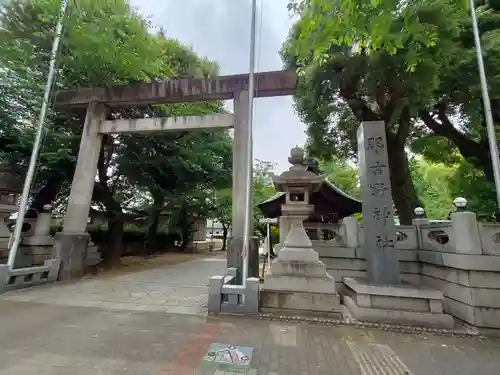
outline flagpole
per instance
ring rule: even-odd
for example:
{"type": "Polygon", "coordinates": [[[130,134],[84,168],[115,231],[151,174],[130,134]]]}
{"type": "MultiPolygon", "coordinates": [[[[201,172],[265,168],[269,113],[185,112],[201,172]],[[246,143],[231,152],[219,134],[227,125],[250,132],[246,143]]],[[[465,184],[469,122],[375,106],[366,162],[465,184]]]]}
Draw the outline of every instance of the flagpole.
{"type": "Polygon", "coordinates": [[[55,65],[60,43],[65,15],[69,0],[62,0],[61,3],[59,16],[56,28],[56,33],[53,42],[50,61],[49,68],[42,105],[39,114],[39,119],[31,156],[22,192],[18,215],[16,221],[12,244],[9,250],[8,263],[9,269],[13,269],[17,253],[21,238],[23,224],[30,194],[31,187],[41,146],[43,130],[53,82],[55,75],[55,65]]]}
{"type": "Polygon", "coordinates": [[[481,44],[475,9],[475,5],[474,0],[470,0],[469,4],[471,13],[473,33],[478,64],[479,75],[482,94],[482,98],[487,129],[488,138],[494,178],[498,207],[497,211],[500,212],[500,164],[498,148],[498,143],[496,138],[495,129],[492,113],[484,64],[481,44]]]}
{"type": "Polygon", "coordinates": [[[247,164],[247,179],[245,195],[245,225],[244,230],[242,255],[243,259],[242,266],[242,285],[245,287],[249,269],[249,249],[252,206],[252,194],[253,172],[253,110],[255,85],[254,81],[255,61],[256,26],[257,0],[252,0],[251,23],[251,28],[249,76],[249,80],[248,89],[249,93],[248,112],[248,122],[247,157],[246,166],[247,164]]]}

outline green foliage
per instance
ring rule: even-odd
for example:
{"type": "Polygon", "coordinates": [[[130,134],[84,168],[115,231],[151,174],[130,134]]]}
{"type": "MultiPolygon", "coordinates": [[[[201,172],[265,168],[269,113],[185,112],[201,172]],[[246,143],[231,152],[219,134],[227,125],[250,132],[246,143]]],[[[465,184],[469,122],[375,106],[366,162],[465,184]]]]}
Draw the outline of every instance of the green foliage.
{"type": "Polygon", "coordinates": [[[443,137],[432,135],[426,135],[411,141],[411,149],[413,152],[424,156],[426,160],[437,162],[441,162],[447,165],[453,165],[459,163],[462,159],[455,145],[448,139],[443,137]]]}
{"type": "Polygon", "coordinates": [[[219,222],[226,228],[230,228],[232,223],[232,189],[226,189],[221,189],[215,192],[214,197],[214,202],[213,204],[214,208],[213,212],[211,216],[219,222]]]}
{"type": "Polygon", "coordinates": [[[495,217],[498,213],[498,203],[497,203],[494,183],[485,179],[485,173],[466,161],[462,160],[457,166],[453,175],[449,179],[449,184],[450,192],[453,198],[460,197],[465,197],[468,201],[468,208],[477,215],[479,220],[494,221],[499,220],[495,217]]]}
{"type": "MultiPolygon", "coordinates": [[[[112,223],[119,223],[115,230],[118,237],[123,227],[123,210],[151,203],[156,214],[165,201],[177,210],[187,233],[195,215],[203,215],[211,209],[207,199],[210,188],[221,189],[230,186],[232,141],[227,132],[211,131],[165,133],[153,136],[133,137],[127,135],[105,136],[98,165],[99,171],[93,197],[97,208],[107,211],[112,223]]],[[[61,51],[57,64],[57,88],[96,86],[107,87],[115,85],[162,80],[173,77],[200,77],[215,76],[218,72],[218,64],[200,56],[176,40],[170,39],[163,32],[153,33],[147,21],[131,7],[127,0],[83,0],[70,2],[61,40],[61,51]]],[[[13,0],[3,7],[0,15],[2,51],[0,55],[0,149],[0,162],[26,166],[30,156],[34,133],[34,127],[41,101],[60,4],[60,0],[13,0]]],[[[86,111],[68,114],[56,112],[50,109],[36,179],[39,187],[56,186],[53,191],[59,191],[71,182],[78,150],[81,127],[86,111]]],[[[222,102],[200,102],[122,109],[113,109],[109,116],[114,119],[197,115],[223,112],[222,102]]],[[[62,189],[66,196],[61,197],[62,202],[67,199],[67,189],[62,189]]]]}
{"type": "Polygon", "coordinates": [[[449,218],[449,214],[454,211],[453,200],[458,197],[465,197],[468,201],[468,208],[477,215],[480,220],[494,221],[497,210],[497,204],[494,184],[486,179],[484,173],[462,158],[459,158],[458,163],[444,165],[446,164],[432,162],[425,159],[413,159],[410,164],[412,172],[413,181],[426,212],[426,216],[430,219],[437,219],[445,220],[449,218]]]}
{"type": "MultiPolygon", "coordinates": [[[[126,226],[123,233],[123,243],[125,244],[124,249],[126,249],[128,244],[139,244],[144,245],[147,241],[148,232],[144,231],[132,226],[126,226]]],[[[91,241],[100,246],[109,244],[109,234],[107,225],[104,225],[98,228],[89,229],[88,233],[90,233],[91,241]]],[[[168,250],[172,248],[175,240],[179,239],[178,235],[174,233],[169,233],[161,232],[157,234],[157,242],[162,247],[158,250],[168,250]]],[[[59,226],[51,226],[51,235],[61,231],[63,227],[59,226]]],[[[144,248],[140,247],[141,253],[144,254],[144,248]]],[[[126,255],[134,255],[129,253],[126,255]]]]}
{"type": "MultiPolygon", "coordinates": [[[[263,216],[257,206],[263,201],[273,196],[276,192],[274,188],[272,178],[275,165],[274,163],[265,161],[257,160],[254,166],[253,174],[252,197],[252,203],[254,226],[261,235],[265,235],[265,225],[259,223],[259,220],[263,218],[263,216]]],[[[222,189],[215,192],[214,205],[213,203],[214,208],[212,216],[227,227],[231,227],[232,217],[232,189],[222,189]]]]}
{"type": "MultiPolygon", "coordinates": [[[[296,106],[299,114],[308,126],[308,150],[315,156],[323,158],[356,158],[356,129],[360,121],[385,120],[389,145],[394,155],[389,154],[394,198],[398,212],[407,202],[411,205],[405,209],[407,220],[412,209],[413,190],[417,190],[423,201],[427,199],[421,186],[412,186],[404,151],[410,145],[413,152],[423,155],[428,160],[469,170],[461,176],[471,178],[470,170],[462,166],[464,158],[478,169],[473,175],[483,175],[486,180],[493,181],[477,68],[476,54],[468,9],[460,2],[450,0],[370,1],[351,1],[325,2],[318,0],[291,1],[291,8],[301,16],[283,47],[282,52],[286,66],[298,68],[300,77],[296,100],[296,106]]],[[[478,1],[476,9],[490,91],[492,111],[495,123],[500,124],[500,10],[496,2],[478,1]]],[[[454,187],[469,186],[467,180],[460,182],[455,181],[454,187]]],[[[411,167],[415,185],[420,181],[411,167]]]]}
{"type": "Polygon", "coordinates": [[[354,54],[360,51],[370,54],[381,50],[393,56],[404,49],[407,56],[407,69],[412,70],[426,58],[420,54],[425,48],[433,48],[443,43],[439,28],[446,21],[452,31],[457,25],[457,18],[466,13],[463,4],[454,0],[425,1],[415,0],[410,0],[402,2],[397,0],[364,0],[360,1],[344,0],[334,1],[312,0],[291,0],[288,7],[302,18],[297,28],[301,30],[295,48],[296,54],[301,56],[301,63],[307,65],[311,62],[322,67],[328,60],[332,46],[339,46],[351,49],[354,54]],[[351,48],[356,45],[355,51],[351,48]],[[435,17],[441,13],[441,17],[435,17]]]}
{"type": "Polygon", "coordinates": [[[275,195],[276,191],[274,187],[272,178],[274,173],[273,171],[275,164],[271,162],[259,160],[255,161],[253,173],[253,208],[254,227],[257,233],[263,238],[266,234],[266,224],[259,224],[259,220],[263,218],[263,216],[257,204],[259,204],[275,195]]]}
{"type": "MultiPolygon", "coordinates": [[[[101,1],[84,0],[77,2],[71,2],[67,14],[58,65],[59,69],[57,81],[58,88],[81,86],[103,86],[161,79],[173,76],[198,76],[215,75],[219,69],[216,64],[200,57],[177,41],[168,38],[162,33],[155,35],[150,33],[148,23],[130,7],[126,0],[101,1]]],[[[27,163],[33,138],[32,119],[36,117],[48,68],[48,59],[58,14],[59,0],[38,0],[30,2],[11,1],[0,18],[3,28],[0,37],[3,43],[0,63],[2,67],[1,91],[0,114],[2,141],[10,146],[2,149],[1,160],[27,163]]],[[[70,179],[76,156],[82,114],[70,119],[65,115],[52,113],[41,157],[42,172],[67,172],[63,178],[70,179]]],[[[168,116],[201,114],[222,111],[222,103],[196,103],[164,106],[151,111],[168,116]]],[[[151,141],[147,148],[154,149],[157,139],[169,144],[173,138],[179,138],[178,134],[168,134],[161,137],[144,137],[130,153],[134,153],[146,141],[151,141]]],[[[144,109],[115,113],[114,117],[132,114],[132,117],[143,117],[144,109]]],[[[185,149],[184,154],[190,154],[184,146],[195,143],[196,135],[187,140],[176,150],[185,149]]],[[[119,141],[130,147],[135,141],[123,136],[119,141]]],[[[202,144],[202,139],[210,136],[203,132],[198,134],[198,144],[202,144]]],[[[199,154],[197,160],[191,160],[184,167],[188,168],[200,161],[199,154]]],[[[209,144],[220,143],[220,135],[218,140],[207,139],[209,144]]],[[[214,158],[207,157],[206,164],[212,162],[214,158]]],[[[187,156],[176,154],[176,158],[187,156]]],[[[122,146],[121,153],[127,153],[122,146]]]]}
{"type": "MultiPolygon", "coordinates": [[[[84,0],[77,2],[71,2],[67,14],[58,62],[57,87],[90,86],[106,86],[148,78],[147,74],[158,77],[172,71],[170,64],[160,63],[157,57],[161,55],[158,46],[154,52],[156,38],[148,33],[147,25],[123,0],[107,1],[84,0]]],[[[37,0],[28,2],[16,0],[8,3],[0,17],[2,50],[0,57],[1,74],[0,81],[0,104],[2,141],[12,146],[3,150],[0,160],[27,164],[34,135],[34,127],[41,101],[59,9],[60,0],[37,0]]],[[[70,116],[50,113],[45,140],[40,159],[43,169],[39,172],[62,174],[68,179],[74,166],[82,113],[70,116]]]]}
{"type": "Polygon", "coordinates": [[[456,166],[451,167],[438,163],[431,163],[423,159],[413,159],[410,163],[412,174],[412,179],[420,199],[425,209],[426,215],[429,219],[442,220],[446,220],[454,207],[452,202],[454,198],[450,183],[450,179],[455,172],[456,166]]]}
{"type": "Polygon", "coordinates": [[[347,162],[344,160],[337,159],[327,162],[321,164],[321,171],[325,174],[327,179],[347,194],[355,198],[359,199],[360,195],[359,186],[358,170],[347,162]]]}

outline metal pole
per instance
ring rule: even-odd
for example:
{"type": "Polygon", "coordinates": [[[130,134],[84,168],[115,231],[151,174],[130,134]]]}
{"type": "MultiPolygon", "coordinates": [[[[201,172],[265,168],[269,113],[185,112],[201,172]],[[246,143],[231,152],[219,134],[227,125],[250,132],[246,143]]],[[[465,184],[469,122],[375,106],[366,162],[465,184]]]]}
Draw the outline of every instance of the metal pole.
{"type": "Polygon", "coordinates": [[[14,264],[17,252],[20,242],[21,234],[31,188],[35,172],[36,165],[41,145],[42,136],[52,85],[55,75],[55,64],[58,52],[68,0],[62,0],[60,9],[60,13],[56,29],[56,34],[53,42],[48,75],[42,105],[39,114],[39,119],[28,170],[25,178],[18,215],[16,221],[12,244],[9,251],[8,262],[9,269],[14,269],[14,264]]]}
{"type": "Polygon", "coordinates": [[[268,264],[270,267],[271,259],[271,247],[270,230],[270,225],[271,224],[267,223],[267,238],[266,236],[267,242],[267,256],[268,264]]]}
{"type": "MultiPolygon", "coordinates": [[[[216,219],[212,218],[211,229],[211,240],[210,251],[213,251],[214,249],[214,224],[215,220],[216,219]]],[[[214,189],[214,194],[213,199],[214,197],[214,201],[216,204],[216,192],[214,189]]]]}
{"type": "Polygon", "coordinates": [[[248,88],[249,92],[248,115],[248,119],[249,135],[247,141],[247,179],[245,199],[245,225],[244,230],[242,255],[243,259],[242,272],[242,285],[245,286],[247,277],[248,277],[250,229],[251,224],[250,222],[252,214],[252,193],[253,171],[253,112],[254,90],[255,51],[256,33],[256,18],[257,4],[256,0],[252,0],[251,26],[250,55],[249,80],[248,88]]]}
{"type": "Polygon", "coordinates": [[[484,65],[477,21],[474,0],[470,0],[469,5],[471,10],[472,24],[477,57],[479,73],[482,95],[488,138],[493,170],[496,192],[497,197],[498,211],[500,211],[500,165],[498,147],[492,113],[484,65]]]}

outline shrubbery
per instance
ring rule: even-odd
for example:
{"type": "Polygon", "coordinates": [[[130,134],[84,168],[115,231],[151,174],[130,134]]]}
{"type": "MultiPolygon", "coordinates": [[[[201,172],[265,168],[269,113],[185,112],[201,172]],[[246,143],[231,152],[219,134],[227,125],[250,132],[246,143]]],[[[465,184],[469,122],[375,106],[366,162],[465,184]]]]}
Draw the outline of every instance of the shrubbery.
{"type": "MultiPolygon", "coordinates": [[[[124,248],[128,248],[132,244],[142,244],[146,247],[148,240],[147,231],[141,230],[133,226],[126,226],[123,235],[123,240],[124,248]]],[[[158,232],[156,235],[156,249],[152,250],[164,250],[173,248],[174,242],[181,240],[181,236],[177,233],[173,232],[173,233],[158,232]]],[[[89,229],[89,233],[91,237],[91,241],[98,245],[106,245],[109,234],[106,226],[100,226],[102,227],[89,229]]],[[[50,229],[52,235],[62,230],[62,226],[54,226],[50,229]]],[[[124,249],[125,254],[131,252],[124,249]]]]}

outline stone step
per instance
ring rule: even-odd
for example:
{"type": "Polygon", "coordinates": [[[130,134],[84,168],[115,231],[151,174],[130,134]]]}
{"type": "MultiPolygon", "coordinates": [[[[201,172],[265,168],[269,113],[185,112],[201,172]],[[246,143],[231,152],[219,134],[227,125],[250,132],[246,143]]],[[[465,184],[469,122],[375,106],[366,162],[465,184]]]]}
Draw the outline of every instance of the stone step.
{"type": "Polygon", "coordinates": [[[265,289],[260,292],[260,304],[261,308],[269,308],[294,312],[309,313],[315,311],[322,314],[329,313],[335,314],[341,311],[340,298],[337,293],[328,294],[320,293],[294,292],[290,291],[280,291],[265,289]]]}
{"type": "Polygon", "coordinates": [[[368,308],[358,306],[352,298],[348,296],[344,296],[344,302],[351,315],[357,320],[367,322],[393,324],[401,324],[411,326],[446,328],[453,328],[455,324],[454,318],[448,314],[443,314],[426,312],[389,309],[368,308]]]}
{"type": "Polygon", "coordinates": [[[282,275],[298,277],[324,277],[326,273],[326,267],[324,263],[320,261],[316,262],[284,262],[279,259],[271,264],[271,273],[274,275],[282,275]]]}

